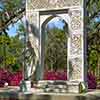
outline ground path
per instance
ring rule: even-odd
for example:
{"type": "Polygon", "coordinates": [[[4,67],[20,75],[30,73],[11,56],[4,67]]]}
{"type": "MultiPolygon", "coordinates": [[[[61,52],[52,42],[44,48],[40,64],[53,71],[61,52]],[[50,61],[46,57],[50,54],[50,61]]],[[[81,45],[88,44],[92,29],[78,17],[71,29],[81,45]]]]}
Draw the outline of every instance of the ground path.
{"type": "Polygon", "coordinates": [[[86,93],[78,94],[74,94],[68,93],[64,94],[66,93],[47,93],[39,92],[35,90],[32,88],[30,93],[26,93],[24,94],[20,92],[18,92],[18,89],[20,88],[16,87],[9,87],[5,88],[0,88],[0,100],[100,100],[100,90],[92,90],[86,93]]]}

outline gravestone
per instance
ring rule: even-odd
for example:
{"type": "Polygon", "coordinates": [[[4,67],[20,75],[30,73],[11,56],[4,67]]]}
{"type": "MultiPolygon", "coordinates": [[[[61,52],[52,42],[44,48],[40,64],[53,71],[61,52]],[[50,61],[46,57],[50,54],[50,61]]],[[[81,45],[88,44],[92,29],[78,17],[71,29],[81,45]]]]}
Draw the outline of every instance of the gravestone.
{"type": "Polygon", "coordinates": [[[68,25],[68,39],[67,43],[68,47],[67,64],[67,74],[68,78],[67,82],[68,88],[68,92],[79,92],[80,86],[80,85],[86,88],[86,81],[87,73],[86,54],[86,35],[84,22],[85,10],[85,0],[27,0],[26,7],[26,15],[28,24],[27,29],[28,27],[28,33],[29,41],[30,41],[35,53],[37,61],[34,66],[36,71],[36,80],[41,80],[43,79],[44,61],[44,36],[43,32],[46,25],[51,19],[58,16],[59,17],[65,21],[68,25]]]}

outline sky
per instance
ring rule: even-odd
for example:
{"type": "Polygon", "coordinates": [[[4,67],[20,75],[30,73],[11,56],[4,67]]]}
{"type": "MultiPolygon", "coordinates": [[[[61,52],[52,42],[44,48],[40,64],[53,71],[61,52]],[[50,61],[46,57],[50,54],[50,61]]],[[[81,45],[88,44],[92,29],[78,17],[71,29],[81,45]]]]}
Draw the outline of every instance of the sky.
{"type": "MultiPolygon", "coordinates": [[[[13,36],[17,35],[17,33],[18,27],[21,22],[20,19],[18,22],[13,25],[11,25],[7,28],[9,28],[9,30],[7,30],[7,33],[10,35],[8,36],[13,36]]],[[[23,23],[25,22],[25,15],[22,19],[23,23]]]]}
{"type": "Polygon", "coordinates": [[[3,6],[1,2],[0,3],[0,11],[2,11],[3,6]]]}
{"type": "Polygon", "coordinates": [[[63,29],[63,27],[65,23],[62,22],[62,19],[58,18],[60,17],[56,17],[54,18],[50,21],[48,23],[49,27],[52,28],[55,26],[56,27],[60,29],[63,29]]]}
{"type": "Polygon", "coordinates": [[[95,22],[100,22],[100,17],[96,17],[95,20],[95,22]]]}
{"type": "Polygon", "coordinates": [[[7,30],[8,35],[11,36],[15,36],[17,34],[18,24],[19,23],[15,23],[17,24],[11,25],[7,28],[9,28],[9,30],[7,30]]]}

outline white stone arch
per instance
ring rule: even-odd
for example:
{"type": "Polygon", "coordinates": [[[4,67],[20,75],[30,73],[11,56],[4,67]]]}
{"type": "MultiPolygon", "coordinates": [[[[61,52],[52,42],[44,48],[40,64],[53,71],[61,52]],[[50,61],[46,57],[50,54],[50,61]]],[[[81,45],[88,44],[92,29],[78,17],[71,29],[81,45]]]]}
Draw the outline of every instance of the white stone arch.
{"type": "MultiPolygon", "coordinates": [[[[69,40],[70,36],[70,32],[69,29],[70,31],[69,25],[70,27],[70,18],[68,14],[58,14],[54,15],[45,15],[44,14],[43,19],[41,22],[41,20],[42,19],[40,15],[40,26],[41,31],[40,32],[41,34],[40,39],[41,37],[40,42],[41,46],[40,44],[40,48],[41,54],[40,52],[40,57],[41,61],[40,59],[41,70],[40,68],[41,72],[41,75],[40,74],[41,78],[40,79],[44,78],[42,76],[43,76],[44,64],[44,57],[45,59],[44,54],[44,39],[45,37],[43,33],[44,33],[45,29],[45,27],[49,21],[53,20],[52,19],[57,17],[62,19],[63,21],[64,19],[64,23],[65,23],[68,30],[68,32],[65,32],[65,33],[67,40],[67,49],[68,49],[69,40]]],[[[68,63],[68,59],[67,59],[66,63],[67,61],[67,68],[69,66],[68,63]]],[[[68,55],[68,51],[70,50],[67,50],[67,55],[68,55]]],[[[68,58],[68,56],[66,57],[68,58]]]]}
{"type": "Polygon", "coordinates": [[[68,91],[73,92],[79,92],[80,84],[81,83],[86,83],[87,79],[86,77],[87,75],[87,69],[86,46],[86,32],[84,22],[84,17],[86,14],[86,9],[83,8],[86,8],[86,1],[82,0],[26,0],[27,4],[26,5],[26,15],[28,19],[28,22],[34,26],[35,26],[34,32],[32,32],[38,34],[37,41],[38,41],[37,48],[39,51],[39,67],[35,66],[37,70],[38,74],[36,75],[39,75],[40,73],[39,79],[41,79],[41,59],[42,56],[40,55],[42,54],[41,49],[42,48],[41,43],[41,34],[42,36],[41,27],[42,25],[46,19],[53,15],[53,16],[56,15],[64,18],[61,19],[66,19],[64,20],[70,24],[68,24],[69,28],[69,32],[68,45],[68,67],[69,65],[68,72],[68,82],[72,82],[69,84],[68,85],[68,91]],[[70,68],[74,69],[72,70],[72,72],[70,68]],[[67,20],[66,18],[67,16],[67,20]]]}

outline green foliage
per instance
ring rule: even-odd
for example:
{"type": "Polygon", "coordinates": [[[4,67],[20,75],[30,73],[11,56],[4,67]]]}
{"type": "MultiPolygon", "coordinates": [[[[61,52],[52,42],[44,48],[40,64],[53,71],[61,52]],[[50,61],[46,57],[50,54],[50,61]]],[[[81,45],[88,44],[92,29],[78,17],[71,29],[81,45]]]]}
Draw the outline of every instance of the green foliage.
{"type": "Polygon", "coordinates": [[[45,33],[46,35],[45,46],[46,44],[45,49],[45,65],[46,63],[45,67],[46,65],[51,69],[55,69],[55,70],[59,68],[65,68],[67,64],[67,38],[65,33],[64,30],[59,29],[55,27],[52,29],[47,30],[47,33],[45,33]]]}
{"type": "Polygon", "coordinates": [[[9,33],[8,35],[7,30],[9,30],[9,25],[13,27],[13,25],[23,17],[24,13],[23,13],[25,10],[25,0],[0,0],[0,67],[1,67],[5,68],[3,67],[9,68],[13,71],[15,71],[20,68],[18,66],[20,65],[21,68],[22,60],[22,56],[23,56],[22,54],[23,50],[25,43],[24,45],[23,35],[25,35],[25,29],[23,25],[21,23],[18,27],[17,33],[19,33],[14,37],[9,37],[9,33]]]}
{"type": "Polygon", "coordinates": [[[96,70],[95,69],[97,66],[98,56],[98,52],[95,50],[90,50],[89,57],[88,56],[89,62],[89,66],[90,66],[92,70],[96,70]]]}
{"type": "Polygon", "coordinates": [[[100,0],[88,0],[87,3],[87,12],[88,16],[86,26],[87,24],[87,30],[88,36],[87,34],[88,38],[87,37],[88,45],[88,59],[89,67],[91,67],[91,69],[95,70],[95,68],[96,68],[98,63],[98,59],[100,56],[100,22],[96,22],[95,19],[96,17],[97,19],[100,15],[99,16],[100,10],[100,0]]]}
{"type": "Polygon", "coordinates": [[[21,65],[17,63],[18,64],[14,63],[16,64],[12,65],[12,72],[16,72],[20,69],[21,65]]]}
{"type": "Polygon", "coordinates": [[[14,37],[10,37],[3,35],[1,35],[0,38],[1,42],[0,40],[0,56],[4,57],[3,58],[3,61],[1,61],[0,66],[1,67],[8,67],[6,66],[11,67],[15,65],[15,64],[19,63],[19,64],[23,62],[19,61],[19,57],[21,56],[23,49],[24,45],[22,41],[16,36],[14,37]]]}
{"type": "Polygon", "coordinates": [[[3,45],[1,44],[5,45],[3,44],[9,44],[10,42],[10,38],[4,35],[1,35],[0,38],[0,44],[3,45]]]}

